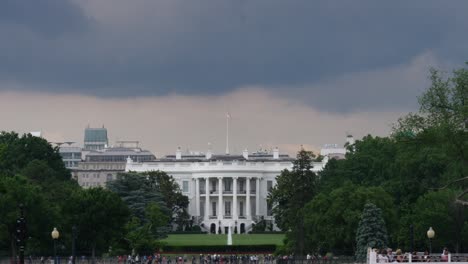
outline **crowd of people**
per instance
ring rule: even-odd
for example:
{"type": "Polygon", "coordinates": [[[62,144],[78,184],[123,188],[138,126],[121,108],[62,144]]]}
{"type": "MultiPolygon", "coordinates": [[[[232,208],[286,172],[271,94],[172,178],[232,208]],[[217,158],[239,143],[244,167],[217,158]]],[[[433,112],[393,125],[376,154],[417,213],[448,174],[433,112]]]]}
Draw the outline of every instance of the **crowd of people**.
{"type": "MultiPolygon", "coordinates": [[[[305,258],[297,258],[293,255],[274,256],[271,254],[212,254],[182,255],[153,253],[149,255],[124,255],[97,260],[96,263],[141,264],[291,264],[299,262],[305,264],[329,263],[333,258],[327,255],[322,256],[318,254],[307,254],[305,258]]],[[[442,254],[429,254],[429,251],[421,252],[404,253],[398,248],[395,252],[389,247],[384,249],[372,249],[376,254],[376,259],[377,263],[421,262],[449,262],[449,252],[447,248],[444,248],[442,254]]],[[[30,256],[25,259],[27,264],[54,264],[54,257],[46,257],[34,258],[30,256]]],[[[93,262],[89,257],[82,256],[76,258],[75,264],[87,264],[93,262]]],[[[72,264],[72,257],[67,258],[57,258],[59,264],[72,264]]],[[[452,262],[456,262],[458,260],[451,258],[452,262]]],[[[462,261],[468,261],[468,256],[462,261]]]]}
{"type": "Polygon", "coordinates": [[[380,249],[382,250],[374,249],[377,254],[377,262],[380,263],[408,262],[424,262],[448,262],[449,252],[447,248],[444,248],[442,254],[430,254],[427,250],[423,253],[421,252],[403,253],[401,249],[397,249],[394,253],[390,247],[386,249],[380,249]]]}
{"type": "Polygon", "coordinates": [[[187,263],[196,264],[272,264],[274,259],[271,254],[265,254],[261,255],[257,254],[247,255],[246,254],[238,255],[230,254],[232,255],[208,254],[201,254],[197,256],[193,255],[191,256],[183,255],[179,256],[156,254],[151,255],[118,256],[118,263],[121,264],[189,264],[187,263]]]}

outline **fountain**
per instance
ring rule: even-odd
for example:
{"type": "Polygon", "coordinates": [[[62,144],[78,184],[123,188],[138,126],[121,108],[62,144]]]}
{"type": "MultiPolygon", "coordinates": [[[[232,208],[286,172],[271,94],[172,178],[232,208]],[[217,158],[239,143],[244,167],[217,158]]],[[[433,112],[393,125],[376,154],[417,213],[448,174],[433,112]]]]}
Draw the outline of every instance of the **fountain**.
{"type": "Polygon", "coordinates": [[[232,245],[232,226],[233,225],[229,224],[228,232],[227,241],[227,245],[232,245]]]}

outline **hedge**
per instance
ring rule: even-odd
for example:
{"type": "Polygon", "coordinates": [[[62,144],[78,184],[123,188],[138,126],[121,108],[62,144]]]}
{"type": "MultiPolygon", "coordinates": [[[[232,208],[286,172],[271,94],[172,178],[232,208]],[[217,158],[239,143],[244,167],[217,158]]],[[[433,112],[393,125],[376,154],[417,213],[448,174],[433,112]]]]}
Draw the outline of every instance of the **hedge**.
{"type": "Polygon", "coordinates": [[[234,252],[232,253],[239,252],[274,252],[276,249],[276,245],[233,245],[229,246],[227,245],[193,246],[176,246],[166,245],[161,249],[165,252],[186,252],[209,253],[219,253],[234,252]]]}
{"type": "Polygon", "coordinates": [[[208,232],[204,231],[173,231],[167,234],[170,234],[168,235],[173,234],[208,234],[208,232]]]}
{"type": "Polygon", "coordinates": [[[251,231],[247,233],[251,234],[285,234],[285,232],[281,231],[251,231]]]}

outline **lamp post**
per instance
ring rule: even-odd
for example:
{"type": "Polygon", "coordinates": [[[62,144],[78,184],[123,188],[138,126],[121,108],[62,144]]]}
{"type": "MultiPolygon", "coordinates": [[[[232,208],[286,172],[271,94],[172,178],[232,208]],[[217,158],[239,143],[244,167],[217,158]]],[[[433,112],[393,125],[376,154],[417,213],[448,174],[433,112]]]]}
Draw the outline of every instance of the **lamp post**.
{"type": "Polygon", "coordinates": [[[52,238],[54,242],[54,264],[58,264],[57,257],[56,246],[56,242],[59,237],[59,234],[60,236],[58,229],[54,227],[53,231],[51,233],[52,238]]]}
{"type": "Polygon", "coordinates": [[[20,264],[24,264],[24,256],[26,235],[27,228],[26,227],[26,220],[24,214],[24,208],[23,203],[19,205],[20,212],[20,216],[17,220],[16,225],[16,241],[19,248],[19,262],[20,264]]]}
{"type": "Polygon", "coordinates": [[[431,253],[432,255],[432,240],[435,236],[435,232],[431,226],[427,232],[427,236],[429,240],[430,255],[431,253]]]}
{"type": "Polygon", "coordinates": [[[72,264],[75,264],[76,252],[76,237],[77,229],[75,225],[73,225],[72,228],[72,264]]]}
{"type": "Polygon", "coordinates": [[[410,254],[413,254],[414,248],[414,227],[412,223],[410,226],[410,254]]]}

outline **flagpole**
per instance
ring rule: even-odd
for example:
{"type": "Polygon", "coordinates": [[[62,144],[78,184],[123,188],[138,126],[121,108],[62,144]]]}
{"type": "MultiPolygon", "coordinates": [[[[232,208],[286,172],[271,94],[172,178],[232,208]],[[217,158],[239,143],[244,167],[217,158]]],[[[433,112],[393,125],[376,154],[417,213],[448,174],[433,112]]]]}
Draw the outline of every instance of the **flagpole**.
{"type": "Polygon", "coordinates": [[[230,115],[228,112],[226,115],[226,154],[229,154],[229,123],[230,115]]]}

